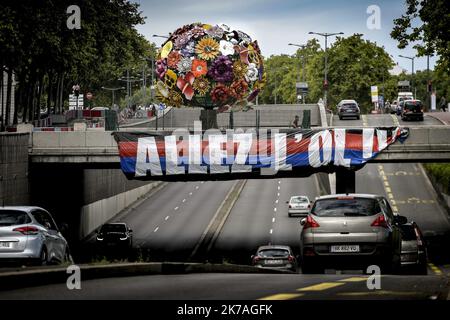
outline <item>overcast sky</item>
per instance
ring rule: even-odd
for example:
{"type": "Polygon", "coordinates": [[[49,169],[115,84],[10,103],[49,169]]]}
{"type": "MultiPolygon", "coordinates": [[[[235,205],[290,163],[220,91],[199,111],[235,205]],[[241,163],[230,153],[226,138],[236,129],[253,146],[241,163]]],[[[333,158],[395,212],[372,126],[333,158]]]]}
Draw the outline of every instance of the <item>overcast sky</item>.
{"type": "MultiPolygon", "coordinates": [[[[401,16],[406,10],[404,0],[221,0],[134,0],[140,4],[143,15],[147,17],[145,25],[138,26],[138,30],[149,40],[160,45],[164,39],[152,38],[152,34],[167,35],[182,25],[194,22],[200,22],[212,24],[227,24],[232,29],[242,30],[258,41],[263,55],[267,57],[273,54],[291,54],[295,53],[295,47],[287,46],[289,42],[302,44],[315,36],[307,34],[309,31],[318,32],[344,32],[346,37],[355,33],[362,33],[364,38],[375,42],[379,45],[384,46],[386,50],[398,64],[409,72],[411,71],[411,60],[398,57],[398,55],[412,56],[416,54],[415,50],[411,47],[403,50],[398,49],[396,41],[392,39],[389,34],[393,27],[393,20],[401,16]],[[367,10],[370,5],[376,5],[380,8],[381,20],[381,28],[370,30],[367,26],[367,21],[370,15],[367,10]]],[[[415,59],[415,70],[421,70],[426,69],[426,56],[415,59]]],[[[434,66],[436,58],[430,58],[430,69],[434,66]]],[[[320,44],[324,46],[324,37],[319,37],[320,44]]],[[[329,38],[329,42],[333,42],[335,38],[329,38]]]]}

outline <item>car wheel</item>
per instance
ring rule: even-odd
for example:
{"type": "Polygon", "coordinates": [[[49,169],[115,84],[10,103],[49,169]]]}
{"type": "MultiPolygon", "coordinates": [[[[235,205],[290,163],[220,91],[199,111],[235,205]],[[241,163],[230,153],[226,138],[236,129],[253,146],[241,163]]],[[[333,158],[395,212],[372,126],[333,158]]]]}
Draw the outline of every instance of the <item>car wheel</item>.
{"type": "Polygon", "coordinates": [[[358,119],[356,120],[360,120],[360,116],[355,117],[358,119]]]}
{"type": "Polygon", "coordinates": [[[48,253],[46,247],[44,246],[41,251],[40,257],[38,263],[39,265],[44,266],[48,264],[48,253]]]}

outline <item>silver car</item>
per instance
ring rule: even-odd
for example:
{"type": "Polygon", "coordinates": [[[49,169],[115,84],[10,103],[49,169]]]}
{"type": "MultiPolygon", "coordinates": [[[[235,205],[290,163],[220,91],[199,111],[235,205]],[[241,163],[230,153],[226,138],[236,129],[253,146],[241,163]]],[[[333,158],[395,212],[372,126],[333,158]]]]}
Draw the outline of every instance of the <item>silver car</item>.
{"type": "Polygon", "coordinates": [[[257,250],[256,254],[251,257],[252,261],[252,265],[258,267],[263,268],[267,268],[286,269],[297,273],[297,261],[290,247],[283,245],[267,245],[265,246],[260,246],[257,250]]]}
{"type": "Polygon", "coordinates": [[[288,208],[288,216],[291,217],[294,215],[301,215],[305,216],[308,214],[311,207],[311,203],[308,197],[306,196],[292,196],[288,202],[287,200],[288,208]]]}
{"type": "Polygon", "coordinates": [[[378,265],[385,272],[398,272],[400,265],[401,241],[401,232],[399,226],[407,222],[405,217],[394,214],[387,200],[382,196],[363,194],[341,194],[320,197],[316,199],[309,215],[300,221],[303,226],[300,242],[302,271],[306,273],[323,272],[327,264],[334,269],[364,269],[369,265],[378,265]]]}
{"type": "Polygon", "coordinates": [[[0,262],[24,260],[28,262],[33,262],[42,265],[53,263],[60,263],[71,260],[68,243],[59,231],[51,215],[45,210],[39,207],[24,206],[22,207],[12,206],[10,207],[0,207],[0,262]]]}

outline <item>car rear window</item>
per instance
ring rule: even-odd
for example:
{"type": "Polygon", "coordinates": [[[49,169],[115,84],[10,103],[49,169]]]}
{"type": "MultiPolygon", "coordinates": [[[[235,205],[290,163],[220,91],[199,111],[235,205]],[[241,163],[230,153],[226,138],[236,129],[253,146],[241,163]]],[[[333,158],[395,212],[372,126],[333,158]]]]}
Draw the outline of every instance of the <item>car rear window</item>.
{"type": "Polygon", "coordinates": [[[322,217],[327,217],[325,216],[333,217],[356,216],[369,216],[374,215],[381,212],[381,209],[377,200],[376,199],[362,198],[355,198],[351,197],[349,198],[337,198],[318,200],[315,203],[311,211],[314,215],[322,217]]]}
{"type": "Polygon", "coordinates": [[[11,226],[25,224],[31,223],[31,220],[27,213],[17,210],[0,210],[0,227],[3,226],[11,226]]]}
{"type": "Polygon", "coordinates": [[[344,103],[342,106],[342,107],[347,108],[356,108],[357,106],[356,104],[352,103],[344,103]]]}
{"type": "Polygon", "coordinates": [[[293,203],[307,203],[309,202],[308,199],[307,199],[303,197],[294,197],[296,198],[292,198],[291,201],[293,203]]]}
{"type": "Polygon", "coordinates": [[[418,101],[416,102],[409,101],[405,102],[405,109],[407,109],[416,112],[421,112],[422,107],[422,103],[418,101]]]}
{"type": "Polygon", "coordinates": [[[265,249],[267,250],[263,250],[259,251],[258,255],[261,257],[285,257],[289,256],[289,251],[285,249],[265,249]]]}
{"type": "Polygon", "coordinates": [[[107,224],[109,225],[104,225],[101,229],[102,232],[126,232],[126,228],[125,225],[119,224],[107,224]]]}

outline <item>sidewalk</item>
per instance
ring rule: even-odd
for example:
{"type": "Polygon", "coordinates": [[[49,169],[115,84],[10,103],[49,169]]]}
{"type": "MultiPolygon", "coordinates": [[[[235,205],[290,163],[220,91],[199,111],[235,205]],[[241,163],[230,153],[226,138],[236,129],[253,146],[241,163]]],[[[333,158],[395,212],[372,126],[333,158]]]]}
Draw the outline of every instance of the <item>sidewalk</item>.
{"type": "Polygon", "coordinates": [[[447,125],[450,125],[450,112],[434,112],[430,113],[428,113],[426,114],[442,122],[447,125]]]}

